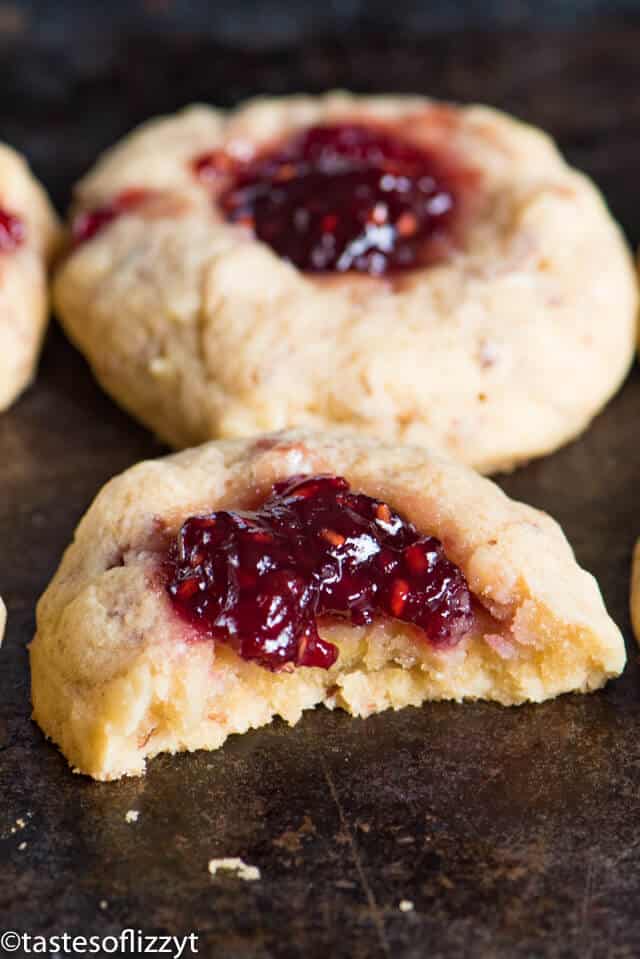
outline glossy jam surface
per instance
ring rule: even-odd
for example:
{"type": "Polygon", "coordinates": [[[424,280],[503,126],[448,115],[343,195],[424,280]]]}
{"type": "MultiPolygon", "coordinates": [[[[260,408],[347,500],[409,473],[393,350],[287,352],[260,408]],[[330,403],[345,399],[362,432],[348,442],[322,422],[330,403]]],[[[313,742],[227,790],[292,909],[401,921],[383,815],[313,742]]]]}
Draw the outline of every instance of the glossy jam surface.
{"type": "Polygon", "coordinates": [[[454,646],[470,628],[472,621],[471,595],[462,571],[448,560],[438,539],[424,536],[386,504],[350,490],[348,482],[339,476],[294,477],[274,485],[268,498],[257,511],[223,511],[189,518],[182,526],[167,563],[167,590],[177,612],[206,636],[228,643],[244,658],[274,671],[288,665],[329,668],[339,655],[336,647],[320,638],[315,617],[329,614],[346,618],[356,625],[368,624],[381,615],[415,625],[425,640],[438,647],[454,646]]]}
{"type": "Polygon", "coordinates": [[[100,206],[94,207],[80,213],[73,219],[71,229],[73,245],[78,246],[90,240],[121,215],[139,208],[148,196],[148,190],[133,188],[121,192],[112,200],[100,206]]]}
{"type": "Polygon", "coordinates": [[[414,144],[383,127],[348,124],[312,126],[270,152],[266,152],[233,170],[228,157],[220,151],[198,158],[194,167],[201,178],[225,177],[230,180],[218,195],[218,204],[227,219],[250,227],[257,238],[271,246],[278,254],[304,271],[323,273],[353,271],[377,276],[425,265],[434,260],[435,240],[447,234],[456,210],[455,189],[443,158],[414,144]]]}
{"type": "Polygon", "coordinates": [[[5,209],[0,208],[0,253],[8,253],[13,251],[23,243],[26,235],[26,229],[24,223],[21,218],[5,209]]]}

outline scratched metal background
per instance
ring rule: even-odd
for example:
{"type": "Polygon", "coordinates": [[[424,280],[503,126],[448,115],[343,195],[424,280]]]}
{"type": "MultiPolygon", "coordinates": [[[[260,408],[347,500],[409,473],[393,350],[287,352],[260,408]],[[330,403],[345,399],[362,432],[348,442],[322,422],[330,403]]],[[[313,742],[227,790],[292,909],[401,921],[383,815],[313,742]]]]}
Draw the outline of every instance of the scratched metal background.
{"type": "MultiPolygon", "coordinates": [[[[634,536],[640,529],[639,375],[637,371],[582,441],[503,480],[508,492],[546,508],[563,523],[582,563],[598,575],[611,612],[626,633],[631,661],[624,676],[600,694],[518,709],[440,704],[357,722],[319,709],[290,731],[280,723],[230,742],[218,753],[157,759],[144,779],[103,786],[74,776],[30,721],[26,646],[33,632],[34,606],[87,504],[108,476],[162,449],[99,392],[81,359],[54,327],[48,339],[38,383],[0,423],[0,588],[9,605],[9,631],[0,656],[0,926],[34,933],[116,934],[128,925],[150,933],[198,933],[201,954],[226,959],[424,957],[632,957],[640,955],[640,761],[638,668],[627,613],[628,565],[634,536]],[[261,868],[262,880],[253,884],[207,876],[208,858],[237,855],[261,868]],[[124,823],[129,808],[142,812],[137,824],[124,823]],[[415,902],[414,912],[399,911],[402,898],[415,902]]],[[[530,3],[501,30],[458,30],[456,15],[429,17],[420,3],[392,4],[391,20],[362,15],[362,3],[348,6],[350,32],[339,28],[330,5],[315,16],[282,12],[283,3],[235,4],[236,20],[201,5],[154,0],[145,6],[106,4],[0,3],[0,136],[25,150],[63,208],[72,182],[103,147],[147,116],[198,99],[229,105],[254,92],[320,91],[335,85],[361,90],[423,91],[464,100],[483,99],[551,129],[573,161],[596,177],[634,244],[640,237],[640,22],[627,5],[583,4],[584,16],[532,23],[530,3]]]]}

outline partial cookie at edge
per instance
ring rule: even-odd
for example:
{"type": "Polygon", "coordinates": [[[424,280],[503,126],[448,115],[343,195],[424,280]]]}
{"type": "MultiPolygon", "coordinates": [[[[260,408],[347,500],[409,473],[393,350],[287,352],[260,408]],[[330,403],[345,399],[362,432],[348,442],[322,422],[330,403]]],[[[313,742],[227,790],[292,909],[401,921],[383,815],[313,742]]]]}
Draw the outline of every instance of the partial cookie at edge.
{"type": "Polygon", "coordinates": [[[630,591],[630,608],[632,624],[636,638],[640,643],[640,539],[635,546],[632,563],[630,591]]]}
{"type": "Polygon", "coordinates": [[[5,410],[29,384],[34,375],[48,318],[49,307],[47,269],[60,240],[57,219],[44,190],[31,173],[24,159],[11,148],[0,143],[0,207],[18,216],[25,226],[25,239],[13,250],[0,253],[0,411],[5,410]]]}

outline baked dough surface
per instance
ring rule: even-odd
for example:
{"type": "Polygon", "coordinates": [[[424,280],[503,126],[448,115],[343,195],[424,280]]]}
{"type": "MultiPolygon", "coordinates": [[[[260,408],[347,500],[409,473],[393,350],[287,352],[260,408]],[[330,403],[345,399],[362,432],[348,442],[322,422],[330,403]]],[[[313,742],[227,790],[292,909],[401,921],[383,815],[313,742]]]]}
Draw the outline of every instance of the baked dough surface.
{"type": "Polygon", "coordinates": [[[100,383],[118,402],[176,448],[190,446],[212,438],[242,436],[293,426],[324,430],[337,425],[395,441],[438,448],[485,472],[505,468],[552,450],[580,433],[616,390],[630,366],[636,337],[637,290],[633,267],[622,236],[591,181],[567,165],[548,136],[501,113],[483,106],[451,107],[417,97],[364,98],[332,93],[324,97],[253,101],[229,115],[201,105],[145,125],[105,155],[76,189],[75,212],[100,206],[131,187],[157,191],[154,201],[118,219],[71,255],[57,274],[54,302],[67,333],[88,358],[100,383]],[[416,141],[431,143],[439,139],[481,173],[480,205],[465,230],[465,244],[440,265],[416,271],[396,285],[351,274],[329,279],[301,273],[240,227],[223,221],[212,198],[212,189],[193,175],[192,160],[219,146],[244,155],[310,123],[369,117],[403,123],[416,141]]]}
{"type": "Polygon", "coordinates": [[[320,435],[298,430],[259,439],[218,441],[160,460],[140,464],[108,483],[88,511],[37,609],[37,634],[30,648],[34,718],[76,769],[102,780],[143,773],[147,759],[161,752],[218,748],[228,735],[261,726],[278,714],[293,725],[307,708],[323,703],[358,716],[438,699],[484,699],[509,704],[544,700],[570,690],[591,691],[622,671],[626,657],[621,634],[607,614],[595,579],[579,567],[559,526],[545,514],[506,497],[496,485],[463,466],[417,447],[401,447],[349,434],[320,435]],[[425,533],[439,537],[449,557],[463,569],[471,590],[482,605],[471,632],[452,650],[440,651],[419,640],[409,626],[390,619],[359,628],[334,620],[320,627],[323,635],[339,647],[339,659],[329,671],[305,668],[275,674],[241,659],[226,645],[197,638],[172,609],[160,577],[159,529],[175,532],[190,514],[244,505],[269,490],[274,481],[299,473],[343,474],[355,489],[389,503],[425,533]]]}
{"type": "Polygon", "coordinates": [[[60,238],[56,217],[43,189],[31,174],[24,159],[12,149],[0,143],[0,207],[20,217],[26,226],[26,240],[12,252],[0,252],[0,411],[6,409],[31,381],[34,375],[48,317],[47,266],[60,238]]]}

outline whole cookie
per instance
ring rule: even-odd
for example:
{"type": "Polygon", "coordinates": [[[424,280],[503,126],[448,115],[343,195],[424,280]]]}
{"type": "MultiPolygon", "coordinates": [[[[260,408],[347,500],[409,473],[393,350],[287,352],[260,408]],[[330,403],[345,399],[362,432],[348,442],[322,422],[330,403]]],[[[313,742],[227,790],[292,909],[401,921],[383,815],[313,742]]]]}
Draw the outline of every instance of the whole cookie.
{"type": "Polygon", "coordinates": [[[0,411],[6,409],[31,381],[34,374],[48,316],[47,267],[59,238],[56,217],[43,190],[30,172],[24,160],[12,149],[0,143],[0,411]]]}
{"type": "Polygon", "coordinates": [[[393,440],[434,446],[485,472],[505,468],[550,451],[580,433],[617,388],[630,365],[636,334],[637,290],[632,264],[619,230],[590,180],[568,167],[547,135],[487,107],[443,105],[423,98],[392,97],[366,98],[334,95],[254,101],[228,114],[201,105],[147,124],[105,155],[77,188],[73,219],[75,246],[56,278],[54,299],[64,327],[89,360],[99,381],[115,399],[175,447],[296,425],[312,428],[340,427],[393,440]]]}
{"type": "Polygon", "coordinates": [[[37,634],[30,648],[34,718],[76,769],[102,780],[143,773],[147,759],[161,752],[218,748],[228,736],[266,724],[277,714],[292,724],[317,703],[361,716],[436,699],[485,699],[507,704],[544,700],[570,690],[591,691],[624,669],[625,651],[621,634],[608,616],[594,578],[579,567],[559,526],[545,514],[507,498],[497,486],[468,468],[415,447],[398,447],[372,439],[292,431],[254,439],[219,441],[131,469],[105,486],[80,524],[56,574],[37,608],[37,634]]]}

